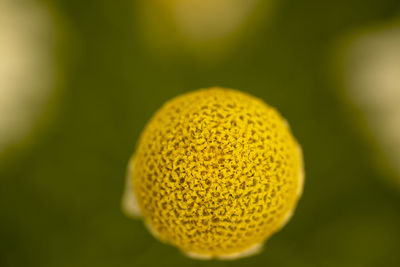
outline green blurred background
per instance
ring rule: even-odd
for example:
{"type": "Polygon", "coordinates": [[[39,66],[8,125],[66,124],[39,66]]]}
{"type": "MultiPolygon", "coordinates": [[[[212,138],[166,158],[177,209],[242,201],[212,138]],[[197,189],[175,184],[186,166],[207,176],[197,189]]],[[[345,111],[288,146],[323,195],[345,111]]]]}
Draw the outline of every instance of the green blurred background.
{"type": "Polygon", "coordinates": [[[400,2],[396,0],[308,0],[302,1],[284,0],[258,6],[253,18],[237,35],[213,42],[187,41],[162,23],[149,23],[151,16],[144,17],[145,9],[156,17],[164,11],[150,4],[144,9],[142,1],[123,0],[115,1],[98,0],[94,1],[60,0],[40,2],[31,0],[49,10],[55,39],[51,57],[56,63],[57,75],[52,87],[57,88],[34,130],[26,137],[0,151],[0,266],[266,266],[400,266],[400,190],[395,186],[398,175],[380,153],[379,146],[364,127],[358,110],[346,97],[337,64],[344,37],[362,27],[400,18],[400,2]],[[162,103],[174,96],[192,90],[216,85],[239,89],[260,97],[280,111],[288,120],[304,151],[306,174],[305,190],[294,217],[284,229],[269,239],[262,253],[253,257],[232,261],[199,261],[186,258],[176,249],[154,239],[141,222],[125,218],[120,208],[126,167],[140,133],[146,122],[162,103]],[[158,30],[163,33],[153,36],[158,30]]]}

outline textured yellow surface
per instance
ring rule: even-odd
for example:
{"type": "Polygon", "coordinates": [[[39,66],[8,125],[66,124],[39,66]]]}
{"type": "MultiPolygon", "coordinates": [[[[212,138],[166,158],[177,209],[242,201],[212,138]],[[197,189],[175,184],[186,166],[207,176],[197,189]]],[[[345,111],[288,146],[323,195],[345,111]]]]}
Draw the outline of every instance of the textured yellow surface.
{"type": "Polygon", "coordinates": [[[227,255],[243,251],[254,245],[261,243],[281,227],[292,213],[301,194],[303,184],[302,177],[302,158],[300,149],[293,137],[284,119],[272,108],[259,99],[232,89],[212,88],[200,90],[177,97],[169,101],[155,114],[146,127],[141,136],[130,173],[133,187],[144,219],[160,239],[177,247],[186,252],[212,256],[227,255]]]}

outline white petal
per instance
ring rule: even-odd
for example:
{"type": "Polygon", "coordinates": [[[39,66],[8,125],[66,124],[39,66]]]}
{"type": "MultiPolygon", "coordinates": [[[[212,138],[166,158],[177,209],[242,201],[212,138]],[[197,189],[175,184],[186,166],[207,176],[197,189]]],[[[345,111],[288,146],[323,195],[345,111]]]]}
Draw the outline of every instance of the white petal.
{"type": "Polygon", "coordinates": [[[215,259],[222,260],[234,260],[251,256],[260,253],[263,247],[264,243],[260,243],[256,244],[240,252],[229,254],[214,256],[213,255],[201,254],[193,252],[184,252],[185,255],[189,257],[194,259],[205,260],[215,259]]]}
{"type": "Polygon", "coordinates": [[[126,178],[125,189],[122,200],[122,208],[125,214],[130,217],[136,218],[141,217],[141,213],[140,210],[135,193],[134,192],[131,180],[131,175],[134,161],[133,157],[130,161],[127,172],[126,178]]]}

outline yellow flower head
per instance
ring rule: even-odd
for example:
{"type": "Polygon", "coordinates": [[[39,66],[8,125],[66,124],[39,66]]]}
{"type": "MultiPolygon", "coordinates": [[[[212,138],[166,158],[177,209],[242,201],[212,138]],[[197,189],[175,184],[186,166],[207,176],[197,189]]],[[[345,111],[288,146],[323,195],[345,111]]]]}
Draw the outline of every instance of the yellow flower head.
{"type": "Polygon", "coordinates": [[[200,90],[176,97],[168,102],[155,114],[146,127],[141,136],[136,153],[132,159],[128,177],[128,186],[125,198],[125,208],[129,212],[136,201],[146,224],[155,236],[163,241],[176,246],[190,256],[199,257],[234,258],[250,254],[258,250],[266,239],[283,226],[291,216],[301,194],[303,185],[302,156],[300,148],[293,137],[286,122],[277,111],[259,99],[235,90],[218,88],[200,90]]]}

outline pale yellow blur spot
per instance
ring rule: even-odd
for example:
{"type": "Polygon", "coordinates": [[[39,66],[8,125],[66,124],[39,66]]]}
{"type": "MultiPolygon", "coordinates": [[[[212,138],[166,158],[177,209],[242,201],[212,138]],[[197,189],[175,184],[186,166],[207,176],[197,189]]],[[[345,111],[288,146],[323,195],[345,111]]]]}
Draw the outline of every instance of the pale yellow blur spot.
{"type": "Polygon", "coordinates": [[[166,0],[166,5],[170,8],[177,27],[185,37],[194,41],[204,41],[206,40],[222,38],[237,30],[257,5],[260,0],[174,0],[170,1],[166,0]]]}
{"type": "Polygon", "coordinates": [[[185,53],[200,60],[216,59],[229,51],[253,29],[261,21],[261,17],[267,17],[272,6],[273,0],[264,1],[258,0],[141,0],[140,12],[142,31],[150,47],[166,54],[185,53]]]}
{"type": "Polygon", "coordinates": [[[345,53],[345,84],[348,91],[348,95],[353,102],[363,113],[366,124],[389,162],[400,176],[400,22],[396,22],[378,26],[364,31],[351,41],[345,53]]]}
{"type": "Polygon", "coordinates": [[[0,3],[0,153],[9,146],[19,141],[28,135],[41,115],[47,99],[52,90],[51,86],[54,78],[53,67],[53,63],[50,57],[51,49],[47,43],[51,26],[49,15],[45,7],[31,1],[2,0],[0,3]]]}

